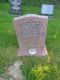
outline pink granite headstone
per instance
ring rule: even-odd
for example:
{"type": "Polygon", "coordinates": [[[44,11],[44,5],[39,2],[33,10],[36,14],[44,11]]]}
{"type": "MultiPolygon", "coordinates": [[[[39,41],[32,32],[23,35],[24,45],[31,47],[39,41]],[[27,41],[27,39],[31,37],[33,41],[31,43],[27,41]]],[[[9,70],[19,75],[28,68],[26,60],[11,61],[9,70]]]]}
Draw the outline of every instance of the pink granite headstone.
{"type": "Polygon", "coordinates": [[[19,49],[17,51],[18,56],[28,56],[32,55],[39,56],[43,56],[47,55],[47,51],[45,43],[47,30],[48,17],[46,16],[42,16],[34,14],[28,14],[26,15],[15,18],[14,17],[14,21],[13,19],[15,29],[18,42],[19,46],[19,49]]]}

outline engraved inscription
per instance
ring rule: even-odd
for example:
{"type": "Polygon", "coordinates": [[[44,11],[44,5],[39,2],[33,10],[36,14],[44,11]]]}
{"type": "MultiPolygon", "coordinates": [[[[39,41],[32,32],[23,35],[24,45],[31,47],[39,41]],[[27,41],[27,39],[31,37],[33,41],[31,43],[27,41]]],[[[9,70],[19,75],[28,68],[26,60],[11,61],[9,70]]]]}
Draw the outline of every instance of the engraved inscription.
{"type": "Polygon", "coordinates": [[[26,37],[35,36],[33,37],[45,36],[45,35],[44,31],[42,34],[40,31],[40,30],[43,25],[41,25],[41,24],[37,22],[38,23],[26,23],[22,24],[20,30],[21,28],[21,31],[19,35],[24,36],[22,37],[26,37]]]}

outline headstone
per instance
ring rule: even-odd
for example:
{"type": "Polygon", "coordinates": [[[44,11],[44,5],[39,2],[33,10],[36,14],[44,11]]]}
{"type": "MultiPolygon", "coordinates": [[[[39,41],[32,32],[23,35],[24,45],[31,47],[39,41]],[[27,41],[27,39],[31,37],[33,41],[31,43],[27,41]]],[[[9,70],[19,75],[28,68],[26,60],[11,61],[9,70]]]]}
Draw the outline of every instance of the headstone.
{"type": "Polygon", "coordinates": [[[46,37],[47,27],[48,17],[46,16],[42,16],[34,14],[28,14],[23,16],[15,18],[14,19],[13,21],[14,23],[16,33],[19,46],[19,48],[17,52],[18,55],[21,56],[27,56],[30,55],[28,56],[33,55],[40,56],[38,55],[43,56],[47,55],[47,50],[45,44],[46,37]]]}
{"type": "Polygon", "coordinates": [[[15,14],[20,15],[21,13],[21,0],[10,0],[10,12],[11,14],[15,14]]]}
{"type": "Polygon", "coordinates": [[[53,13],[54,5],[42,4],[42,7],[41,14],[47,15],[50,16],[48,15],[53,15],[53,13]]]}

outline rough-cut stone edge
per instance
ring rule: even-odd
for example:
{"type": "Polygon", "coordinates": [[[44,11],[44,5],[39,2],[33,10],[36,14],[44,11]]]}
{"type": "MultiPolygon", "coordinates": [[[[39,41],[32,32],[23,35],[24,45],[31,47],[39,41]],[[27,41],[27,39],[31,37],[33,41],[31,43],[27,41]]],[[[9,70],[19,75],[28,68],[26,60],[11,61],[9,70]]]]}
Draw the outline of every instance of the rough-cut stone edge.
{"type": "Polygon", "coordinates": [[[27,14],[19,17],[15,17],[13,20],[13,21],[16,20],[21,19],[27,17],[35,17],[39,18],[48,19],[48,16],[39,15],[35,14],[27,14]]]}

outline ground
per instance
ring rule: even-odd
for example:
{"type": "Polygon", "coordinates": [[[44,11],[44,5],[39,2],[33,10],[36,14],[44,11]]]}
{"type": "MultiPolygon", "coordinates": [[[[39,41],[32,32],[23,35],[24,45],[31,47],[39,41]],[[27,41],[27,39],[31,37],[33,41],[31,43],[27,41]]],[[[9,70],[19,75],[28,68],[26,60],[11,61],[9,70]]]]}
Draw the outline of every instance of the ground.
{"type": "MultiPolygon", "coordinates": [[[[47,48],[48,52],[48,56],[46,57],[41,57],[43,58],[39,57],[40,58],[34,57],[17,57],[16,51],[18,47],[18,45],[15,32],[13,24],[13,18],[17,15],[13,15],[9,14],[9,4],[7,3],[0,3],[0,76],[4,74],[5,74],[7,68],[16,61],[18,60],[23,61],[23,64],[21,68],[22,70],[23,75],[26,77],[26,80],[56,80],[60,80],[60,76],[59,78],[60,72],[60,36],[59,38],[60,34],[60,7],[59,5],[55,5],[54,12],[52,19],[49,19],[47,32],[46,43],[47,48]],[[44,73],[45,70],[48,73],[44,73]],[[39,72],[40,70],[41,74],[39,72]],[[37,78],[36,76],[37,74],[37,78]],[[44,79],[43,78],[44,75],[44,79]]],[[[40,14],[40,9],[39,7],[27,6],[22,6],[22,14],[33,13],[40,14]]]]}

